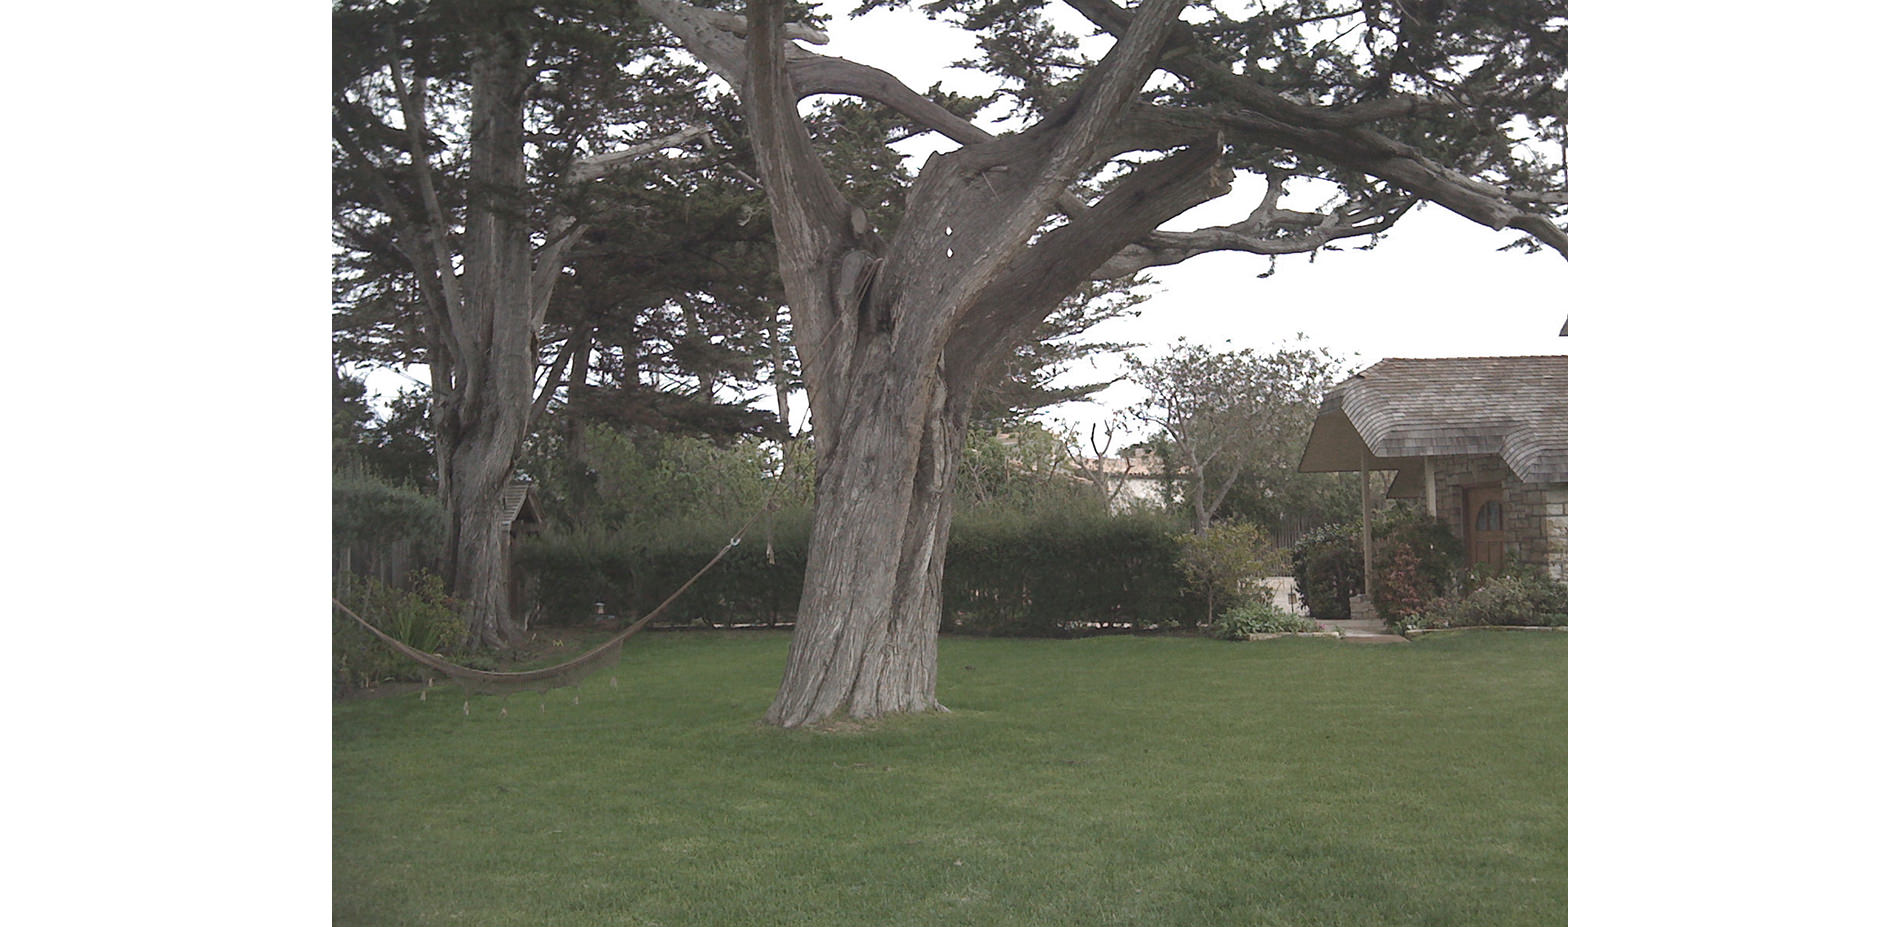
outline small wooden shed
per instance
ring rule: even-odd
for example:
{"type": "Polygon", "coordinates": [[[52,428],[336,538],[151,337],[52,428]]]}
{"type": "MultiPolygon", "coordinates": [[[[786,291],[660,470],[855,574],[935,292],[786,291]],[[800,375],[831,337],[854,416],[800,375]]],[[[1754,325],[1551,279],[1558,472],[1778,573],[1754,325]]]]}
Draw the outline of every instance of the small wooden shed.
{"type": "Polygon", "coordinates": [[[1470,562],[1501,566],[1510,561],[1540,567],[1557,579],[1567,581],[1567,356],[1396,358],[1383,359],[1327,391],[1298,469],[1304,472],[1362,472],[1362,486],[1369,486],[1370,471],[1395,471],[1388,498],[1422,498],[1429,513],[1448,522],[1462,539],[1470,562]]]}
{"type": "Polygon", "coordinates": [[[504,488],[499,509],[499,520],[506,536],[507,574],[509,578],[508,601],[508,615],[526,623],[530,598],[524,577],[514,564],[513,554],[515,543],[521,538],[539,533],[544,525],[535,487],[531,482],[517,480],[504,488]]]}

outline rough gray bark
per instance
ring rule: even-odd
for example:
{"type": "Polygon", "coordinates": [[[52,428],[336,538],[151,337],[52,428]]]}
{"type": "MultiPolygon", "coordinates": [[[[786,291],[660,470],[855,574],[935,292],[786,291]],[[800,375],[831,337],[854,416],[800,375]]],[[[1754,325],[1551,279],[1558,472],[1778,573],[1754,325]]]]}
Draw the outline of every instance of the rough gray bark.
{"type": "Polygon", "coordinates": [[[782,686],[766,718],[783,726],[809,725],[840,714],[856,718],[935,709],[935,638],[941,615],[941,576],[950,515],[950,491],[972,398],[1019,340],[1114,252],[1174,215],[1223,191],[1210,144],[1198,145],[1143,168],[1078,218],[1030,243],[1075,178],[1101,160],[1099,144],[1159,53],[1159,37],[1184,0],[1157,0],[1061,115],[1021,135],[987,141],[928,160],[909,196],[907,214],[886,242],[826,176],[795,108],[799,94],[785,65],[781,2],[751,5],[741,99],[773,211],[783,279],[810,393],[819,464],[814,522],[805,587],[782,686]]]}
{"type": "Polygon", "coordinates": [[[527,85],[527,48],[520,31],[501,23],[477,39],[471,65],[470,126],[470,203],[463,233],[462,299],[450,305],[454,367],[452,383],[442,398],[437,440],[446,446],[447,462],[440,487],[449,507],[450,590],[466,606],[471,640],[489,648],[510,643],[515,635],[507,614],[506,539],[500,527],[500,496],[511,478],[535,396],[534,251],[526,221],[527,186],[522,93],[527,85]]]}

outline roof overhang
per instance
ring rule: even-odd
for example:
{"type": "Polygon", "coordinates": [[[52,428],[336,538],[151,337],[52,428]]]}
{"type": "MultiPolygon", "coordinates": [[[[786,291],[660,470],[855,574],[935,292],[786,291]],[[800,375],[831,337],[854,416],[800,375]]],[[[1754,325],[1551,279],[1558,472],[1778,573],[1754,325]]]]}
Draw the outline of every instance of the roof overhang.
{"type": "Polygon", "coordinates": [[[1540,483],[1567,483],[1566,359],[1561,357],[1520,358],[1387,359],[1331,388],[1322,401],[1298,468],[1302,472],[1352,472],[1362,468],[1397,472],[1390,496],[1423,495],[1423,471],[1426,458],[1496,454],[1519,479],[1540,483]]]}
{"type": "Polygon", "coordinates": [[[1336,399],[1329,397],[1322,405],[1316,418],[1298,468],[1298,472],[1357,472],[1364,465],[1371,470],[1394,470],[1400,468],[1400,461],[1373,454],[1336,399]]]}

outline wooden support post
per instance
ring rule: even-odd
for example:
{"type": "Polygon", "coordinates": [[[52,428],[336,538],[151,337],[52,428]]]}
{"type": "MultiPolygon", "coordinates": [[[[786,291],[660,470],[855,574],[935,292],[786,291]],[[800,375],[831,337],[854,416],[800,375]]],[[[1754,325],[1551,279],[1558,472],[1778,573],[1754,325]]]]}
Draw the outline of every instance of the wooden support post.
{"type": "Polygon", "coordinates": [[[1435,519],[1438,515],[1438,508],[1435,475],[1435,470],[1432,458],[1428,455],[1423,459],[1425,490],[1425,497],[1428,514],[1435,519]]]}
{"type": "Polygon", "coordinates": [[[1361,502],[1361,533],[1364,585],[1363,593],[1370,599],[1373,589],[1371,518],[1371,498],[1369,461],[1370,457],[1369,449],[1362,449],[1360,464],[1361,502]]]}

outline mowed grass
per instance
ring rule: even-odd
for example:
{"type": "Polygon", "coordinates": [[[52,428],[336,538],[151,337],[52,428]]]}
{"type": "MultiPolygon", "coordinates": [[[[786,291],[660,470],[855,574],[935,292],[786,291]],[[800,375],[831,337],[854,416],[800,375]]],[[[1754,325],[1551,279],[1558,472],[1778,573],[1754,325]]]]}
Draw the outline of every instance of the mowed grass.
{"type": "Polygon", "coordinates": [[[465,717],[459,692],[341,703],[334,708],[334,923],[351,925],[1040,924],[1111,925],[1551,925],[1566,913],[1566,645],[1564,634],[1471,632],[1383,646],[1301,638],[1242,644],[1199,639],[1110,637],[1067,641],[944,639],[938,693],[953,713],[903,718],[848,732],[786,732],[756,723],[775,691],[789,637],[779,633],[639,635],[629,644],[613,688],[603,673],[580,689],[473,700],[465,717]]]}

